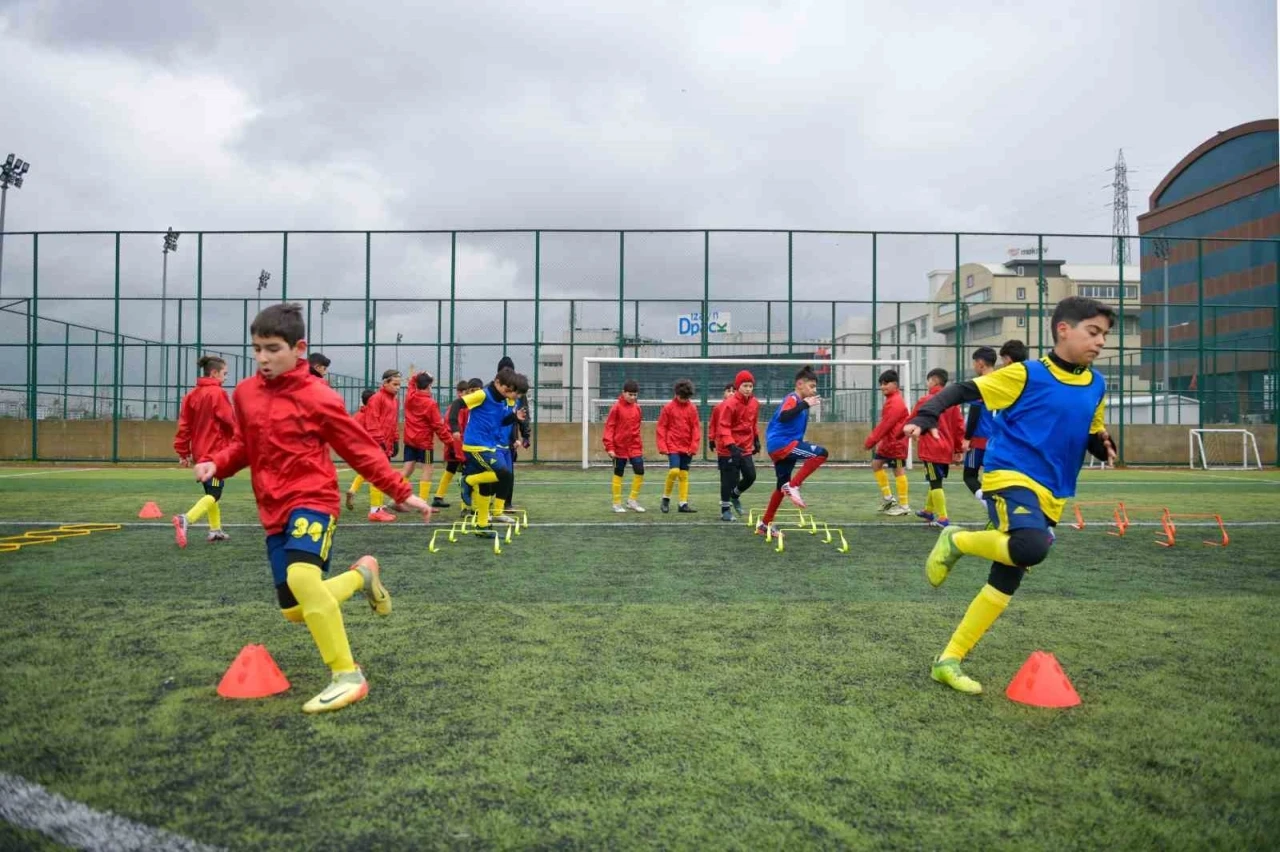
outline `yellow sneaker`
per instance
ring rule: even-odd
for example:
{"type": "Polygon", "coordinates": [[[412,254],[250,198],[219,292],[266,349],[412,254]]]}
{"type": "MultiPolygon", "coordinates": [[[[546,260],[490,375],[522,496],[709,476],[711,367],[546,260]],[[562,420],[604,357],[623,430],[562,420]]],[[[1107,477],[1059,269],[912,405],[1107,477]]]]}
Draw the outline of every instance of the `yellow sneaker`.
{"type": "Polygon", "coordinates": [[[954,536],[963,530],[957,527],[950,526],[943,528],[926,561],[926,575],[930,584],[935,587],[940,586],[946,579],[951,569],[963,554],[959,550],[954,543],[954,536]]]}
{"type": "Polygon", "coordinates": [[[303,712],[311,714],[338,710],[365,698],[368,692],[367,682],[361,670],[359,668],[351,672],[335,673],[328,687],[303,705],[303,712]]]}
{"type": "Polygon", "coordinates": [[[392,610],[391,598],[388,591],[380,580],[380,567],[376,558],[371,555],[364,555],[349,569],[359,572],[363,578],[363,591],[374,613],[381,616],[389,615],[392,610]]]}
{"type": "Polygon", "coordinates": [[[960,661],[956,659],[938,659],[932,664],[931,673],[932,679],[965,694],[976,695],[982,693],[982,687],[979,682],[964,674],[960,667],[960,661]]]}

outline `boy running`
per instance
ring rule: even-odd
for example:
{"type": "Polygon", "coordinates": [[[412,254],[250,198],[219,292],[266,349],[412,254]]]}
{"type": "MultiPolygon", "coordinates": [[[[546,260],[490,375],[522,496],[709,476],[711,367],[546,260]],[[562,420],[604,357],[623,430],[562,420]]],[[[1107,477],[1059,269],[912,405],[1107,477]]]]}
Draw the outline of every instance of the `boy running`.
{"type": "MultiPolygon", "coordinates": [[[[939,421],[936,429],[919,437],[917,448],[917,454],[923,465],[929,488],[924,509],[916,514],[930,525],[944,528],[949,525],[943,482],[948,477],[950,465],[959,460],[963,438],[963,419],[958,409],[949,409],[939,421]]],[[[945,387],[949,378],[947,371],[941,368],[934,368],[927,373],[928,393],[917,402],[911,416],[915,417],[925,403],[945,387]]]]}
{"type": "MultiPolygon", "coordinates": [[[[390,460],[399,452],[399,413],[398,396],[402,380],[401,374],[394,369],[383,372],[381,388],[365,404],[365,428],[382,449],[390,460]]],[[[369,521],[379,523],[396,521],[396,517],[384,508],[383,492],[371,485],[369,521]]],[[[354,495],[366,480],[357,474],[348,490],[347,508],[353,508],[354,495]]]]}
{"type": "Polygon", "coordinates": [[[498,449],[505,444],[512,423],[525,415],[525,411],[514,408],[514,398],[528,390],[527,377],[504,368],[487,387],[470,391],[462,398],[470,413],[462,443],[467,459],[464,469],[464,483],[479,493],[473,493],[471,499],[476,515],[476,535],[490,539],[496,534],[491,527],[491,513],[506,522],[511,521],[503,515],[505,501],[503,495],[506,482],[511,475],[508,457],[498,449]]]}
{"type": "Polygon", "coordinates": [[[932,665],[931,678],[967,694],[981,693],[981,684],[963,673],[959,664],[1008,605],[1028,569],[1046,559],[1052,540],[1050,533],[1074,491],[1085,451],[1110,463],[1116,452],[1105,428],[1105,379],[1092,368],[1116,319],[1114,310],[1092,299],[1071,296],[1057,304],[1051,319],[1054,349],[1040,360],[1018,363],[943,390],[926,401],[903,432],[913,436],[935,432],[940,417],[953,406],[981,399],[988,408],[999,413],[998,439],[989,445],[982,485],[993,529],[971,532],[952,527],[942,531],[925,565],[929,584],[939,587],[962,555],[978,556],[992,561],[987,583],[973,600],[946,648],[932,665]]]}
{"type": "MultiPolygon", "coordinates": [[[[198,366],[203,375],[197,379],[196,387],[183,398],[180,408],[179,423],[173,446],[182,467],[190,467],[193,457],[203,458],[221,449],[234,438],[235,418],[230,401],[222,386],[228,372],[225,360],[207,354],[199,359],[198,366]]],[[[224,484],[221,478],[202,483],[205,494],[187,513],[173,516],[176,543],[181,548],[187,547],[188,524],[194,523],[207,513],[209,521],[208,543],[225,541],[230,538],[221,528],[220,500],[224,484]]]]}
{"type": "Polygon", "coordinates": [[[742,370],[735,377],[733,394],[721,403],[718,431],[715,435],[721,488],[721,521],[732,522],[734,511],[741,518],[743,511],[740,500],[741,494],[750,488],[756,478],[755,466],[752,456],[760,451],[761,445],[758,428],[759,401],[753,396],[754,378],[748,370],[742,370]]]}
{"type": "Polygon", "coordinates": [[[678,482],[679,498],[678,513],[696,513],[695,509],[688,504],[689,484],[689,469],[693,455],[701,448],[701,427],[697,406],[691,401],[695,391],[693,382],[687,378],[676,381],[673,390],[674,398],[663,407],[658,418],[656,432],[659,452],[667,456],[669,461],[669,469],[665,482],[660,507],[662,513],[669,513],[672,490],[678,482]]]}
{"type": "MultiPolygon", "coordinates": [[[[992,433],[994,424],[991,412],[979,400],[970,403],[965,423],[963,449],[965,454],[964,458],[963,479],[967,488],[981,501],[982,495],[979,475],[988,441],[992,433]]],[[[974,373],[978,376],[986,375],[996,369],[997,352],[990,347],[980,347],[972,353],[972,366],[974,373]]]]}
{"type": "Polygon", "coordinates": [[[906,464],[909,442],[902,434],[902,428],[907,421],[909,415],[900,391],[899,376],[896,370],[887,369],[879,377],[879,385],[884,401],[880,422],[864,442],[865,449],[873,450],[871,466],[882,495],[879,511],[896,516],[908,515],[911,511],[909,504],[909,483],[906,473],[906,464]],[[884,470],[886,466],[893,470],[897,489],[897,500],[890,491],[888,474],[884,470]]]}
{"type": "Polygon", "coordinates": [[[417,494],[425,500],[430,494],[433,472],[434,452],[433,445],[435,436],[439,437],[445,448],[452,444],[453,438],[441,415],[439,408],[431,392],[431,387],[434,380],[430,373],[423,371],[411,376],[405,402],[405,437],[403,478],[409,482],[418,462],[423,466],[417,494]]]}
{"type": "Polygon", "coordinates": [[[345,461],[404,505],[428,513],[430,509],[394,471],[382,450],[345,410],[340,396],[325,383],[310,374],[306,359],[305,325],[299,304],[277,304],[260,311],[250,328],[258,373],[240,382],[234,392],[236,436],[227,446],[210,455],[201,455],[194,474],[201,483],[224,479],[249,466],[280,609],[288,621],[306,624],[332,676],[330,685],[302,706],[305,713],[335,711],[367,696],[368,683],[353,659],[338,604],[362,590],[375,614],[389,615],[391,598],[380,580],[380,568],[375,557],[364,555],[346,572],[326,580],[341,500],[330,445],[345,461]]]}
{"type": "Polygon", "coordinates": [[[641,410],[637,403],[639,386],[635,380],[627,380],[619,397],[608,413],[603,431],[603,444],[613,463],[613,473],[611,483],[613,513],[625,513],[627,507],[640,514],[646,510],[637,502],[644,478],[643,444],[641,434],[641,410]],[[624,472],[629,461],[634,475],[625,509],[621,500],[624,472]]]}
{"type": "Polygon", "coordinates": [[[774,463],[777,484],[764,514],[754,530],[759,534],[777,532],[772,523],[784,496],[801,509],[805,507],[800,491],[801,484],[828,459],[828,451],[821,446],[804,441],[810,411],[821,403],[821,398],[817,394],[817,374],[807,365],[796,374],[793,392],[789,393],[775,412],[766,428],[766,449],[774,463]],[[792,475],[797,462],[803,463],[799,472],[792,475]]]}

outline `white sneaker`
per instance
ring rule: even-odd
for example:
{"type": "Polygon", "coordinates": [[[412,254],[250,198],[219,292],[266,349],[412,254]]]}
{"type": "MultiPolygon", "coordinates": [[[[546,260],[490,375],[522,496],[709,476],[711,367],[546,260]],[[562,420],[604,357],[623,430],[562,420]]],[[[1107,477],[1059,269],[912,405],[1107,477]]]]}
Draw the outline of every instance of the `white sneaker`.
{"type": "Polygon", "coordinates": [[[640,513],[644,513],[646,510],[634,499],[628,499],[626,506],[633,511],[640,513]]]}
{"type": "Polygon", "coordinates": [[[491,518],[491,521],[496,523],[511,524],[517,523],[517,519],[515,517],[505,514],[500,514],[491,518]]]}
{"type": "Polygon", "coordinates": [[[980,502],[985,502],[985,499],[983,491],[980,487],[974,494],[975,498],[980,502]]]}
{"type": "Polygon", "coordinates": [[[207,542],[214,542],[227,541],[231,538],[227,533],[220,529],[218,529],[209,531],[207,538],[207,542]]]}
{"type": "Polygon", "coordinates": [[[903,504],[897,504],[886,510],[885,514],[892,516],[901,516],[910,515],[912,511],[909,505],[903,504]]]}
{"type": "Polygon", "coordinates": [[[896,505],[896,498],[891,496],[887,497],[882,497],[878,510],[880,512],[886,512],[894,506],[896,505]]]}
{"type": "Polygon", "coordinates": [[[800,488],[792,486],[788,483],[783,485],[780,490],[797,508],[805,508],[806,504],[802,498],[800,488]]]}
{"type": "Polygon", "coordinates": [[[626,510],[621,504],[616,504],[616,503],[612,505],[612,512],[617,513],[625,514],[626,510]]]}

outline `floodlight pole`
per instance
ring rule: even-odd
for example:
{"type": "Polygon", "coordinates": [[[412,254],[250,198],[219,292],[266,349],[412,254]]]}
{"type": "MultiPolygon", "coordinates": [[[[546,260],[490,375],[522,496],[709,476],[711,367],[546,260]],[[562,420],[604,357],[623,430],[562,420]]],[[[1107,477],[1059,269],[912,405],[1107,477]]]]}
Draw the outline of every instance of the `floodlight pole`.
{"type": "Polygon", "coordinates": [[[11,184],[15,188],[21,188],[24,182],[24,177],[30,168],[30,163],[23,160],[11,152],[0,166],[0,292],[2,292],[3,256],[7,192],[11,184]]]}
{"type": "Polygon", "coordinates": [[[324,333],[325,315],[329,312],[331,303],[330,299],[326,298],[322,300],[322,308],[320,318],[320,349],[324,350],[324,333]]]}
{"type": "Polygon", "coordinates": [[[265,270],[261,270],[258,280],[257,293],[257,312],[261,313],[261,293],[268,285],[270,274],[265,270]]]}
{"type": "Polygon", "coordinates": [[[165,403],[166,417],[168,412],[169,394],[168,378],[169,358],[167,347],[167,257],[168,253],[177,251],[177,241],[180,234],[169,227],[163,239],[162,286],[162,319],[160,339],[163,362],[163,379],[165,390],[165,403]]]}

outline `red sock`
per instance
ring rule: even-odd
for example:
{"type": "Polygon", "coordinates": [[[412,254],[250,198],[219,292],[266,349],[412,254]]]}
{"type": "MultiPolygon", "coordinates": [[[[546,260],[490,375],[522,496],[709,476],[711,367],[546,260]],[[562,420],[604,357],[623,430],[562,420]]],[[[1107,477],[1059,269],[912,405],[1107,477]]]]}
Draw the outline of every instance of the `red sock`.
{"type": "Polygon", "coordinates": [[[794,475],[790,482],[791,487],[799,487],[803,482],[827,460],[827,456],[815,456],[806,460],[798,473],[794,475]]]}
{"type": "Polygon", "coordinates": [[[766,510],[761,520],[766,525],[770,524],[773,520],[784,496],[781,490],[776,490],[772,493],[766,510]]]}

